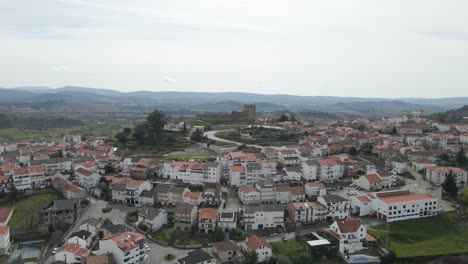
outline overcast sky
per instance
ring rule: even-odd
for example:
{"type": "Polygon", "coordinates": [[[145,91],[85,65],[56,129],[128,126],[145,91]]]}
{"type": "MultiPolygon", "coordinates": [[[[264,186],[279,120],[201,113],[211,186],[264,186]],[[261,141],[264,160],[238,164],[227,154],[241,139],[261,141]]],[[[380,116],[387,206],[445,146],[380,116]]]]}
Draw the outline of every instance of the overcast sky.
{"type": "Polygon", "coordinates": [[[141,90],[204,91],[212,92],[233,91],[314,95],[380,97],[445,97],[468,96],[468,0],[455,1],[447,0],[335,1],[215,0],[160,1],[124,0],[28,0],[0,0],[0,87],[37,86],[61,87],[67,85],[115,89],[123,91],[141,90]]]}

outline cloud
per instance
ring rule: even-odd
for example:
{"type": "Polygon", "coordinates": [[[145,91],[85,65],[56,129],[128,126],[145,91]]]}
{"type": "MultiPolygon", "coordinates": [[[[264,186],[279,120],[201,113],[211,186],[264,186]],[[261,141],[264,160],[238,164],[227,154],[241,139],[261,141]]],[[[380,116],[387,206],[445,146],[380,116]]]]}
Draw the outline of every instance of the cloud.
{"type": "Polygon", "coordinates": [[[177,80],[174,78],[168,76],[164,76],[166,77],[163,77],[163,81],[166,83],[175,83],[177,80]]]}

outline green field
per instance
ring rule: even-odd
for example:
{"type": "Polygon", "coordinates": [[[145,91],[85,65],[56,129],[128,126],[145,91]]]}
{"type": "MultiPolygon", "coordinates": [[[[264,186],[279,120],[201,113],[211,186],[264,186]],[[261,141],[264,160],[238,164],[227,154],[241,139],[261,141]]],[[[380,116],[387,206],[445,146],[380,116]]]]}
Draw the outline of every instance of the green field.
{"type": "Polygon", "coordinates": [[[314,263],[312,258],[303,245],[296,240],[292,239],[286,242],[280,241],[282,242],[271,242],[273,249],[273,255],[277,257],[280,256],[284,256],[288,258],[292,264],[307,263],[314,263]]]}
{"type": "MultiPolygon", "coordinates": [[[[33,229],[37,227],[39,223],[39,215],[37,211],[40,210],[43,205],[50,201],[62,198],[61,194],[57,192],[52,193],[38,194],[25,197],[18,198],[16,202],[14,211],[11,218],[9,222],[10,227],[12,232],[16,231],[25,230],[29,230],[33,229]]],[[[13,206],[13,202],[2,202],[0,206],[13,206]]]]}
{"type": "MultiPolygon", "coordinates": [[[[390,224],[390,231],[389,246],[395,253],[399,257],[405,257],[426,256],[448,254],[464,253],[468,252],[468,224],[467,220],[462,220],[455,212],[448,212],[432,217],[396,222],[390,224]]],[[[383,242],[385,239],[385,226],[381,225],[369,230],[369,233],[383,242]]]]}
{"type": "Polygon", "coordinates": [[[19,140],[39,139],[42,137],[40,132],[36,131],[28,131],[22,130],[15,128],[7,128],[3,129],[0,129],[0,142],[12,141],[19,140]]]}

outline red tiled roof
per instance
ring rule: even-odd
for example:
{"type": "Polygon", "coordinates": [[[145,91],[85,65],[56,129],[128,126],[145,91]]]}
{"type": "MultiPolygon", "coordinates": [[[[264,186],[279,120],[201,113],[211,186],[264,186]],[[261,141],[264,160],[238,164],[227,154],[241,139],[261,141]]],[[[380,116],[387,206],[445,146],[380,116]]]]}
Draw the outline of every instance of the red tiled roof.
{"type": "Polygon", "coordinates": [[[0,234],[2,234],[2,235],[7,233],[9,230],[10,229],[9,226],[0,226],[0,234]]]}
{"type": "Polygon", "coordinates": [[[369,183],[373,184],[380,183],[381,181],[381,180],[379,176],[375,174],[369,174],[365,175],[365,176],[369,183]]]}
{"type": "Polygon", "coordinates": [[[78,244],[72,243],[64,245],[56,250],[58,251],[56,252],[66,251],[72,253],[76,256],[81,256],[81,257],[89,255],[90,251],[87,249],[82,247],[78,244]]]}
{"type": "Polygon", "coordinates": [[[366,196],[364,195],[361,196],[356,196],[356,197],[360,202],[365,203],[372,201],[366,196]]]}
{"type": "Polygon", "coordinates": [[[14,208],[12,207],[0,207],[0,223],[4,223],[7,224],[6,222],[7,220],[13,212],[14,208]]]}
{"type": "Polygon", "coordinates": [[[136,247],[140,247],[138,242],[142,239],[144,239],[144,235],[134,232],[122,232],[124,233],[119,233],[106,238],[103,240],[110,240],[114,242],[123,252],[126,252],[136,247]]]}
{"type": "Polygon", "coordinates": [[[255,236],[257,235],[252,235],[246,238],[246,245],[249,250],[250,251],[254,251],[260,247],[262,246],[270,248],[272,248],[272,247],[263,237],[255,236]]]}
{"type": "Polygon", "coordinates": [[[339,220],[335,222],[337,223],[339,230],[340,228],[341,233],[347,233],[356,232],[361,226],[361,220],[358,218],[354,218],[350,217],[344,220],[339,220]]]}
{"type": "Polygon", "coordinates": [[[238,165],[234,165],[230,167],[230,170],[233,172],[245,172],[245,170],[246,170],[244,166],[238,165]]]}
{"type": "Polygon", "coordinates": [[[202,208],[199,213],[198,215],[198,219],[215,219],[217,218],[218,210],[213,208],[202,208]]]}
{"type": "Polygon", "coordinates": [[[80,168],[76,170],[76,172],[85,176],[90,176],[94,173],[91,171],[87,170],[83,168],[80,168]]]}
{"type": "Polygon", "coordinates": [[[240,192],[248,193],[249,192],[258,192],[258,191],[255,187],[247,185],[245,186],[241,186],[239,189],[240,192]]]}
{"type": "Polygon", "coordinates": [[[324,183],[320,182],[308,182],[306,185],[310,187],[319,187],[319,189],[325,189],[326,187],[324,183]]]}

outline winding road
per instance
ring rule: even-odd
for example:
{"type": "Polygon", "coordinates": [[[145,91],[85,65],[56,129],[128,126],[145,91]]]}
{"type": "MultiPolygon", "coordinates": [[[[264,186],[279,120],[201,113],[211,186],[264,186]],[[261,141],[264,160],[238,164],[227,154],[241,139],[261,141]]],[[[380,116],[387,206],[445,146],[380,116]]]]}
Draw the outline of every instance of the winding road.
{"type": "MultiPolygon", "coordinates": [[[[204,132],[204,135],[210,139],[213,140],[220,141],[233,144],[240,145],[244,145],[244,143],[234,141],[221,138],[220,138],[214,135],[218,132],[224,132],[229,130],[217,130],[215,131],[210,131],[204,132]]],[[[263,146],[252,144],[245,144],[245,145],[254,147],[259,148],[263,150],[264,148],[263,146]]]]}

